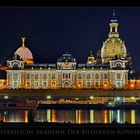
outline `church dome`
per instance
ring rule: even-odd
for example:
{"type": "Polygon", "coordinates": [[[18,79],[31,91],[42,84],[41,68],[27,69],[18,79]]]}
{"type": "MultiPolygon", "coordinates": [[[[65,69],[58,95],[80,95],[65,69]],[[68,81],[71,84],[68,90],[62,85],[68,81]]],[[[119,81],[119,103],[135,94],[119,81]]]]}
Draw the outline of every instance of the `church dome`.
{"type": "Polygon", "coordinates": [[[119,25],[116,18],[114,16],[114,12],[113,14],[113,20],[111,20],[110,27],[110,31],[108,36],[109,36],[107,40],[104,42],[102,47],[101,52],[102,63],[108,63],[109,61],[110,60],[116,56],[116,55],[122,58],[125,58],[127,56],[127,52],[124,41],[121,40],[119,36],[118,29],[118,25],[119,25]]]}
{"type": "Polygon", "coordinates": [[[125,59],[126,55],[126,48],[124,42],[119,38],[115,38],[111,37],[113,38],[108,38],[103,44],[101,51],[101,55],[102,59],[107,59],[105,60],[113,58],[117,55],[121,56],[119,57],[124,57],[125,59]]]}
{"type": "Polygon", "coordinates": [[[22,38],[22,46],[15,51],[15,55],[19,55],[22,60],[24,61],[28,64],[33,64],[33,56],[31,51],[25,46],[24,41],[25,43],[25,38],[22,38]]]}

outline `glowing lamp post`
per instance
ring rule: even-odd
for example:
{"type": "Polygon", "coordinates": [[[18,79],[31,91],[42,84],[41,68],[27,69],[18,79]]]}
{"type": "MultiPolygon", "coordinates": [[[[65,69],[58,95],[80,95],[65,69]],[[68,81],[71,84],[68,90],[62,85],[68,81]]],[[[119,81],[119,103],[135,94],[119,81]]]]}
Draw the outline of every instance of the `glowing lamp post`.
{"type": "Polygon", "coordinates": [[[49,95],[45,98],[50,99],[51,99],[51,96],[49,95]]]}
{"type": "Polygon", "coordinates": [[[90,96],[91,101],[93,99],[95,98],[92,96],[90,96]]]}
{"type": "Polygon", "coordinates": [[[9,98],[6,94],[6,96],[4,96],[4,99],[8,99],[9,98]]]}

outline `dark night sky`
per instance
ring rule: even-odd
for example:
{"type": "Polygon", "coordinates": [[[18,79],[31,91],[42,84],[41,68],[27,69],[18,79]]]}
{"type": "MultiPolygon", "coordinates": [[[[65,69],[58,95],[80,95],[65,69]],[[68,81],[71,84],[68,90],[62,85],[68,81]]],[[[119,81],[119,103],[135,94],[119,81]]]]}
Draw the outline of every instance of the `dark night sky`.
{"type": "Polygon", "coordinates": [[[0,62],[10,59],[16,49],[21,46],[21,37],[24,36],[26,37],[26,46],[32,51],[35,61],[36,62],[51,63],[55,63],[60,56],[67,51],[71,53],[76,58],[78,62],[86,62],[90,50],[92,50],[94,55],[96,55],[98,49],[101,49],[103,41],[107,39],[109,31],[109,23],[112,16],[112,10],[115,9],[119,24],[119,31],[121,39],[125,41],[127,49],[131,54],[133,62],[134,68],[138,71],[140,71],[140,67],[139,63],[140,57],[140,8],[78,8],[37,8],[0,8],[0,55],[0,62]]]}

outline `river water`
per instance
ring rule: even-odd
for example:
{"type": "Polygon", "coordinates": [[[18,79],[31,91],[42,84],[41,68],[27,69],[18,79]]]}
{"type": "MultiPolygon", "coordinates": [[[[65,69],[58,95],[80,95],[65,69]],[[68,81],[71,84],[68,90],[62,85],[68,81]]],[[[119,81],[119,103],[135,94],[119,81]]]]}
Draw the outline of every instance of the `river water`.
{"type": "MultiPolygon", "coordinates": [[[[84,123],[110,123],[115,120],[115,121],[119,123],[123,123],[127,122],[133,124],[140,124],[140,110],[58,110],[48,109],[46,110],[36,110],[34,114],[34,121],[37,122],[62,122],[79,123],[77,124],[84,123]]],[[[8,111],[1,111],[0,114],[0,120],[4,122],[23,122],[27,123],[28,121],[28,117],[29,111],[23,110],[19,110],[13,111],[15,110],[12,110],[8,111]]]]}

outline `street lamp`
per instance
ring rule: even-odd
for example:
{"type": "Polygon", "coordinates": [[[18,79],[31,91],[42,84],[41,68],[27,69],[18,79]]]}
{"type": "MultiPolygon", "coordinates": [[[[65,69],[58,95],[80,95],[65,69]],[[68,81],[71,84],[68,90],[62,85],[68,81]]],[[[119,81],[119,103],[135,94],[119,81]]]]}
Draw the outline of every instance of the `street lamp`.
{"type": "Polygon", "coordinates": [[[51,99],[51,96],[49,95],[45,98],[50,99],[51,99]]]}
{"type": "Polygon", "coordinates": [[[92,96],[90,96],[90,99],[94,99],[94,97],[92,96]]]}
{"type": "Polygon", "coordinates": [[[120,101],[120,97],[117,97],[116,100],[119,101],[120,101]]]}
{"type": "Polygon", "coordinates": [[[136,99],[134,98],[136,97],[131,97],[132,100],[136,99]]]}
{"type": "Polygon", "coordinates": [[[75,98],[75,100],[79,100],[79,98],[75,98]]]}
{"type": "Polygon", "coordinates": [[[4,96],[4,99],[8,99],[9,98],[6,94],[6,96],[4,96]]]}

